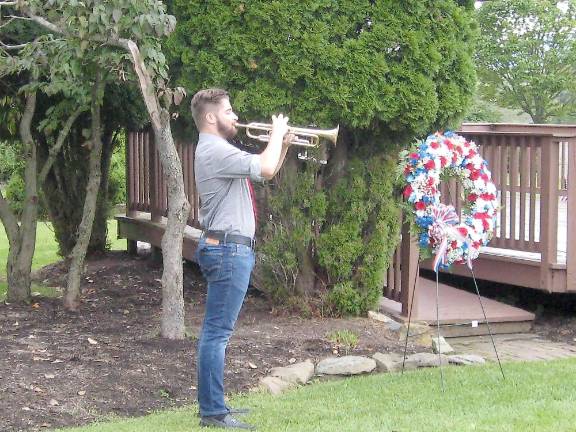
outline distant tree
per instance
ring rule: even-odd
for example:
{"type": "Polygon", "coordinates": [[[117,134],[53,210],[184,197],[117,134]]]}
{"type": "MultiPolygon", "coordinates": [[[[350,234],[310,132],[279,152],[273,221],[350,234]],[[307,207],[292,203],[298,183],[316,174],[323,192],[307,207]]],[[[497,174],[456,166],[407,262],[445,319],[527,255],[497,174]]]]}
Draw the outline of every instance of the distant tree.
{"type": "Polygon", "coordinates": [[[482,84],[480,89],[486,98],[508,108],[520,109],[529,114],[534,123],[545,123],[556,117],[561,117],[575,108],[576,100],[576,0],[561,1],[529,0],[493,0],[484,3],[477,13],[477,17],[481,30],[481,35],[477,53],[477,62],[482,84]]]}
{"type": "Polygon", "coordinates": [[[496,123],[501,121],[502,117],[497,108],[491,105],[490,103],[478,98],[476,98],[464,117],[463,122],[488,123],[496,123]]]}

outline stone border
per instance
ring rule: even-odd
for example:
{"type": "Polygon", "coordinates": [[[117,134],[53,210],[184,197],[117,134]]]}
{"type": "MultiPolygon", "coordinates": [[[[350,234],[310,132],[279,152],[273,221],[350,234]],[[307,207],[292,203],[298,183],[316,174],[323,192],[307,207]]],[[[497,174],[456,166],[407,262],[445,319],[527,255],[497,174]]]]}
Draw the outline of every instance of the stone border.
{"type": "MultiPolygon", "coordinates": [[[[315,377],[322,378],[338,378],[375,373],[392,373],[402,371],[403,355],[396,353],[383,354],[378,352],[371,357],[357,356],[330,357],[322,360],[316,365],[310,360],[283,367],[277,367],[272,369],[269,375],[261,379],[257,390],[262,390],[277,396],[288,389],[307,384],[315,377]]],[[[428,367],[437,367],[441,365],[480,365],[486,362],[484,358],[476,355],[455,355],[437,354],[422,352],[407,356],[404,363],[404,370],[408,371],[428,367]]]]}

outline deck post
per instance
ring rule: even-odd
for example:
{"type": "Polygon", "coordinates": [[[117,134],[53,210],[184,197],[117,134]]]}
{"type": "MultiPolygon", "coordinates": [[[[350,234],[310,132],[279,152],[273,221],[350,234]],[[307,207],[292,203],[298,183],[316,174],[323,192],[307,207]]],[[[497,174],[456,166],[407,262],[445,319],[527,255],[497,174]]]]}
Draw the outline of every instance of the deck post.
{"type": "Polygon", "coordinates": [[[541,178],[541,191],[540,198],[541,202],[540,225],[541,260],[540,269],[540,285],[541,289],[551,292],[553,291],[552,266],[557,260],[558,191],[559,167],[558,161],[559,155],[559,142],[551,136],[541,136],[541,164],[540,168],[541,178]]]}
{"type": "Polygon", "coordinates": [[[128,217],[135,217],[134,198],[134,185],[135,181],[134,176],[134,142],[137,132],[128,132],[128,138],[125,149],[126,154],[125,158],[126,162],[125,164],[126,170],[126,192],[127,198],[126,209],[126,213],[128,217]]]}
{"type": "Polygon", "coordinates": [[[158,154],[155,143],[155,139],[150,139],[150,133],[147,133],[150,141],[149,150],[149,159],[150,161],[149,166],[150,174],[149,172],[150,186],[150,198],[151,220],[153,222],[159,222],[161,219],[161,213],[159,201],[159,182],[160,176],[158,154]]]}
{"type": "Polygon", "coordinates": [[[567,193],[567,235],[566,266],[567,271],[566,280],[566,292],[572,292],[576,291],[576,224],[570,223],[576,216],[576,138],[572,137],[565,140],[568,147],[568,170],[567,193]]]}
{"type": "Polygon", "coordinates": [[[400,299],[402,306],[402,316],[409,317],[411,305],[417,311],[418,295],[415,294],[416,285],[418,282],[418,273],[419,251],[418,244],[411,234],[409,221],[403,216],[402,232],[401,261],[401,282],[400,299]]]}

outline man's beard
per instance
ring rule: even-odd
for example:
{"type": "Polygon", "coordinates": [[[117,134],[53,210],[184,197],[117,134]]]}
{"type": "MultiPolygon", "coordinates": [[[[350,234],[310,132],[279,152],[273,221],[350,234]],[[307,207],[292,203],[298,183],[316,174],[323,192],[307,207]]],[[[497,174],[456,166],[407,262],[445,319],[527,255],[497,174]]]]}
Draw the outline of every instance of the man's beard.
{"type": "Polygon", "coordinates": [[[217,122],[217,128],[220,135],[224,138],[228,140],[232,139],[237,135],[237,131],[236,127],[231,124],[227,124],[219,120],[217,122]]]}

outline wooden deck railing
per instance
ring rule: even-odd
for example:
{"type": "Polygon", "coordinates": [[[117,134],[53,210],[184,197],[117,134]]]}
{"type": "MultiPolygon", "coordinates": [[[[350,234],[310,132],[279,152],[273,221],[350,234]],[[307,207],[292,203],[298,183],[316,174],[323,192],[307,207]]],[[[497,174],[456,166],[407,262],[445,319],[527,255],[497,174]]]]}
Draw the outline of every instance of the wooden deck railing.
{"type": "MultiPolygon", "coordinates": [[[[528,286],[544,290],[565,292],[576,291],[576,230],[574,224],[568,223],[576,218],[576,138],[576,126],[554,125],[472,124],[464,124],[459,133],[479,145],[482,156],[487,162],[497,189],[501,210],[498,216],[495,235],[489,245],[510,259],[521,258],[539,267],[539,278],[528,286]]],[[[408,315],[413,294],[416,282],[413,260],[419,248],[415,240],[406,238],[409,234],[404,229],[402,242],[395,254],[393,264],[388,272],[387,286],[383,292],[386,297],[402,303],[403,314],[408,315]]],[[[453,204],[459,213],[462,209],[461,185],[453,180],[442,185],[441,189],[444,202],[453,204]]],[[[494,274],[492,279],[488,271],[483,273],[491,280],[499,280],[494,274]]],[[[522,276],[518,275],[518,284],[522,285],[522,276]]]]}
{"type": "MultiPolygon", "coordinates": [[[[155,146],[152,133],[146,131],[142,132],[129,132],[126,150],[127,212],[129,217],[138,211],[151,213],[151,220],[155,222],[159,221],[161,217],[167,215],[167,190],[160,161],[155,146]]],[[[198,213],[199,201],[194,182],[194,145],[177,141],[176,146],[182,164],[184,180],[185,193],[192,206],[188,221],[188,225],[199,228],[198,213]]]]}
{"type": "MultiPolygon", "coordinates": [[[[476,142],[492,174],[502,209],[498,216],[495,236],[489,245],[491,249],[507,254],[512,263],[519,257],[529,264],[532,273],[518,274],[518,284],[549,291],[565,292],[576,291],[576,224],[567,223],[576,219],[576,126],[553,125],[475,124],[464,124],[459,133],[476,142]]],[[[127,210],[129,216],[138,211],[151,213],[152,221],[159,221],[167,212],[167,195],[161,167],[151,134],[147,132],[131,132],[128,137],[127,154],[127,210]]],[[[413,299],[415,285],[418,279],[418,248],[404,225],[401,245],[395,252],[393,263],[388,272],[383,292],[386,297],[402,304],[402,313],[407,315],[413,299]]],[[[194,144],[176,143],[183,167],[185,190],[192,207],[188,224],[198,228],[198,198],[194,185],[194,144]]],[[[453,180],[442,185],[442,193],[445,201],[454,204],[459,212],[463,206],[460,200],[461,186],[453,180]]],[[[503,281],[496,275],[490,275],[490,266],[485,266],[484,277],[497,281],[503,281]]],[[[480,255],[489,258],[490,252],[480,255]]],[[[496,272],[503,267],[494,266],[496,272]]]]}

